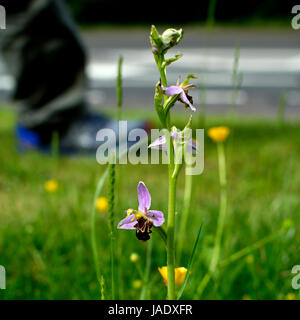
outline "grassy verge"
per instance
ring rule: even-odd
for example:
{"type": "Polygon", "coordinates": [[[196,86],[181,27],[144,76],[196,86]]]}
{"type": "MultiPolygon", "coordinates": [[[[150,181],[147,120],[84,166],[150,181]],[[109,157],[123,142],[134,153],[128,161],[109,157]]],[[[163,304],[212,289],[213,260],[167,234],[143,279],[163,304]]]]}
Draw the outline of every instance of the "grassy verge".
{"type": "MultiPolygon", "coordinates": [[[[61,158],[57,165],[52,158],[38,153],[21,154],[16,151],[13,133],[14,116],[8,111],[0,110],[0,253],[0,265],[5,266],[7,275],[7,290],[0,290],[0,299],[91,299],[99,297],[90,244],[90,209],[97,181],[104,169],[94,158],[61,158]],[[52,177],[59,181],[59,190],[51,195],[44,190],[44,182],[52,177]]],[[[285,299],[289,293],[298,294],[291,287],[291,267],[300,263],[299,256],[300,239],[299,234],[300,221],[298,217],[300,208],[300,147],[300,122],[288,123],[282,129],[271,119],[243,119],[235,120],[219,117],[208,117],[208,126],[220,124],[234,128],[233,148],[226,150],[229,161],[228,175],[229,205],[222,243],[221,258],[225,259],[235,252],[280,229],[285,221],[292,221],[292,227],[280,237],[220,270],[218,277],[207,286],[202,298],[213,299],[285,299]]],[[[183,249],[183,259],[187,264],[199,225],[203,224],[201,245],[183,299],[193,298],[200,282],[207,270],[214,243],[217,215],[219,206],[218,199],[219,194],[216,149],[206,136],[205,141],[205,169],[203,175],[195,177],[188,235],[177,235],[186,239],[183,249]]],[[[152,196],[152,206],[167,213],[167,177],[166,168],[160,165],[128,165],[122,169],[122,189],[116,207],[116,221],[124,217],[124,210],[137,205],[136,188],[138,181],[143,180],[147,185],[152,196]]],[[[130,253],[137,252],[142,258],[140,262],[143,269],[147,249],[145,243],[137,242],[134,232],[118,230],[116,234],[120,259],[118,263],[121,271],[121,298],[134,299],[140,297],[140,290],[135,284],[141,277],[129,260],[130,253]]],[[[151,286],[151,298],[164,299],[166,292],[157,268],[166,264],[166,259],[161,241],[157,233],[153,233],[153,253],[150,276],[151,286]]],[[[98,213],[97,224],[99,258],[105,281],[104,290],[110,290],[110,278],[109,243],[106,214],[98,213]]],[[[184,180],[181,175],[179,182],[177,211],[179,216],[182,209],[184,180]]],[[[135,112],[124,113],[124,118],[131,116],[153,118],[153,112],[135,112]]],[[[176,120],[179,126],[184,123],[180,114],[176,120]]]]}

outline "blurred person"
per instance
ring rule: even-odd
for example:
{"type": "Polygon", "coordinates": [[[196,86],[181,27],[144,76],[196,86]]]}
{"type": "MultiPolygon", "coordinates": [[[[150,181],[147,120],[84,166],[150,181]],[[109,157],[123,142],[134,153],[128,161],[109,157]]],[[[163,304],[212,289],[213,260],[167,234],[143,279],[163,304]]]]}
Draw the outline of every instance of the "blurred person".
{"type": "MultiPolygon", "coordinates": [[[[73,152],[95,151],[99,144],[96,140],[96,132],[102,128],[111,128],[118,134],[118,122],[103,115],[98,115],[88,110],[85,95],[87,84],[85,69],[87,59],[84,47],[73,22],[62,1],[58,0],[7,0],[0,3],[6,8],[7,22],[6,30],[0,31],[0,51],[8,72],[12,75],[15,81],[15,86],[12,98],[18,109],[18,123],[16,127],[16,135],[21,149],[33,149],[49,150],[54,131],[58,133],[60,138],[60,147],[62,151],[73,152]]],[[[148,129],[148,122],[128,122],[128,130],[138,127],[148,129]]]]}

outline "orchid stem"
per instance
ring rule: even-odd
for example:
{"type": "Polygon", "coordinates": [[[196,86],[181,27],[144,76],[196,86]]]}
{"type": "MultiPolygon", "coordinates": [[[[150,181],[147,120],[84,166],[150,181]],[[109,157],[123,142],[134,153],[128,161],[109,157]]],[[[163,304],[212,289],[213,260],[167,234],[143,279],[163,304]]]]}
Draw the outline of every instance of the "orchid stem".
{"type": "MultiPolygon", "coordinates": [[[[175,162],[173,141],[171,135],[169,135],[168,152],[169,157],[168,174],[169,183],[168,198],[168,213],[166,245],[167,249],[167,300],[176,300],[175,283],[175,220],[176,198],[176,190],[177,178],[179,171],[174,174],[175,162]]],[[[160,74],[160,80],[162,86],[167,87],[166,68],[164,52],[160,52],[159,54],[154,54],[154,58],[160,74]]],[[[165,108],[165,119],[163,119],[162,123],[170,132],[171,123],[169,110],[165,108]]],[[[164,94],[164,103],[169,98],[164,94]]],[[[174,97],[175,101],[176,101],[178,97],[174,97]]]]}
{"type": "MultiPolygon", "coordinates": [[[[167,87],[166,69],[166,68],[162,66],[163,63],[165,58],[163,54],[161,54],[156,61],[158,69],[159,69],[160,76],[161,80],[161,84],[165,87],[167,87]]],[[[168,97],[165,94],[164,99],[165,97],[165,101],[168,97]]]]}
{"type": "MultiPolygon", "coordinates": [[[[167,300],[175,300],[175,236],[175,224],[176,190],[176,185],[177,177],[173,177],[174,165],[174,157],[173,142],[170,134],[169,147],[169,182],[169,186],[168,211],[167,234],[167,262],[168,292],[167,300]]],[[[162,62],[164,58],[163,54],[159,59],[158,64],[161,80],[163,86],[167,86],[166,71],[162,66],[162,62]]]]}
{"type": "Polygon", "coordinates": [[[168,210],[168,214],[167,237],[167,266],[168,288],[168,300],[175,300],[175,240],[174,236],[175,232],[175,220],[176,198],[176,188],[177,176],[173,177],[174,165],[174,154],[172,138],[170,136],[170,145],[169,152],[170,156],[169,173],[169,187],[168,210]]]}

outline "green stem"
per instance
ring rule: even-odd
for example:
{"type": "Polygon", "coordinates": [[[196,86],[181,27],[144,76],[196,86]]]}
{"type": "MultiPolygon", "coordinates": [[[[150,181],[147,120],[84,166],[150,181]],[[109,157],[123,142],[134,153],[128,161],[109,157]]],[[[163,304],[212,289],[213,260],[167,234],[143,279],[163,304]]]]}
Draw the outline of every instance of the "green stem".
{"type": "Polygon", "coordinates": [[[109,225],[110,239],[111,261],[111,274],[112,300],[114,300],[116,296],[115,293],[115,260],[115,230],[114,213],[115,205],[114,207],[115,201],[115,164],[109,164],[109,197],[108,206],[109,204],[108,211],[109,225]]]}
{"type": "MultiPolygon", "coordinates": [[[[120,278],[120,269],[118,264],[115,265],[114,260],[120,260],[120,252],[116,250],[112,234],[111,241],[111,267],[113,272],[112,277],[112,287],[113,295],[115,294],[114,289],[115,291],[116,274],[118,275],[118,279],[119,285],[118,289],[119,297],[120,299],[120,294],[122,293],[123,283],[120,278]]],[[[123,95],[122,74],[123,62],[123,58],[124,57],[120,56],[118,62],[118,70],[116,84],[117,106],[118,107],[117,116],[118,123],[122,120],[123,99],[123,95]]],[[[117,178],[116,187],[116,191],[115,194],[119,195],[117,200],[120,204],[122,201],[122,192],[119,191],[122,190],[122,169],[120,166],[117,178]]],[[[114,228],[114,226],[111,227],[114,228]]]]}
{"type": "Polygon", "coordinates": [[[209,35],[213,30],[215,22],[215,19],[216,3],[218,1],[214,0],[210,0],[209,3],[207,15],[206,26],[206,28],[208,32],[209,35]]]}
{"type": "Polygon", "coordinates": [[[91,243],[95,268],[97,279],[100,287],[101,289],[102,285],[99,267],[99,260],[97,243],[96,238],[96,206],[95,204],[103,187],[103,186],[108,174],[108,167],[102,175],[99,181],[94,195],[92,211],[91,218],[91,243]]]}
{"type": "Polygon", "coordinates": [[[201,296],[202,298],[202,294],[209,282],[211,278],[211,273],[209,272],[207,272],[200,283],[200,284],[197,291],[197,297],[196,295],[195,299],[200,299],[201,296]]]}
{"type": "Polygon", "coordinates": [[[115,300],[115,245],[114,236],[115,235],[111,234],[110,244],[111,248],[111,276],[112,294],[112,300],[115,300]]]}
{"type": "MultiPolygon", "coordinates": [[[[160,75],[161,80],[161,84],[165,87],[167,87],[166,69],[166,68],[162,66],[165,59],[164,56],[164,54],[162,54],[157,57],[155,57],[155,59],[160,75]]],[[[165,94],[164,97],[165,102],[168,98],[165,94]]]]}
{"type": "MultiPolygon", "coordinates": [[[[168,285],[168,294],[167,298],[170,300],[175,300],[176,296],[175,295],[175,219],[176,197],[176,187],[178,172],[173,178],[174,168],[174,153],[173,142],[170,134],[169,141],[168,151],[169,157],[169,164],[168,168],[169,176],[169,183],[168,206],[167,236],[167,263],[168,285]]],[[[161,80],[161,84],[165,87],[167,86],[166,69],[163,65],[164,59],[164,53],[159,55],[154,55],[155,61],[159,70],[161,80]]],[[[166,114],[166,126],[170,131],[170,114],[168,111],[166,114]]],[[[164,94],[164,101],[167,101],[168,97],[164,94]]]]}
{"type": "Polygon", "coordinates": [[[174,236],[175,232],[175,219],[176,197],[176,188],[177,176],[173,177],[174,165],[174,156],[173,143],[170,135],[170,147],[168,151],[170,155],[169,172],[169,185],[168,208],[168,213],[167,236],[167,265],[168,287],[168,300],[175,300],[175,240],[174,236]]]}
{"type": "Polygon", "coordinates": [[[118,66],[118,71],[116,84],[117,92],[117,105],[119,109],[119,113],[121,113],[122,104],[123,100],[123,95],[122,78],[122,73],[123,57],[121,56],[119,57],[118,66]]]}
{"type": "Polygon", "coordinates": [[[160,74],[161,80],[163,86],[167,86],[166,69],[166,68],[162,66],[164,60],[164,56],[165,55],[161,54],[158,59],[157,64],[160,74]]]}
{"type": "Polygon", "coordinates": [[[212,274],[216,269],[219,261],[220,253],[221,243],[224,227],[227,208],[227,191],[226,184],[227,186],[226,177],[226,165],[224,148],[224,144],[222,142],[217,144],[218,155],[219,169],[219,173],[220,189],[221,187],[220,194],[220,210],[217,225],[216,237],[215,242],[211,263],[209,269],[212,274]]]}

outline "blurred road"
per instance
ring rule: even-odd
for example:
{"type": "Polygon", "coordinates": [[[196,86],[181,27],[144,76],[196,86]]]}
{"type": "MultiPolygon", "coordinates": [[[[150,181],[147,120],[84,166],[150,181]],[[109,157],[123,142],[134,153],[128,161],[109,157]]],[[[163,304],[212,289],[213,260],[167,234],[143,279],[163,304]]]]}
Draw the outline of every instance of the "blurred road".
{"type": "MultiPolygon", "coordinates": [[[[240,57],[238,63],[238,72],[242,72],[243,82],[237,101],[237,107],[239,112],[247,114],[275,114],[282,94],[286,94],[287,110],[288,115],[300,115],[300,31],[288,30],[259,30],[229,29],[215,30],[209,37],[203,29],[185,28],[185,36],[180,46],[170,51],[170,55],[181,53],[185,55],[178,61],[168,68],[168,74],[169,84],[175,84],[179,74],[183,78],[189,73],[194,73],[200,77],[195,82],[199,87],[191,91],[196,106],[202,101],[206,102],[208,112],[226,112],[231,103],[232,95],[232,76],[236,44],[240,46],[240,57]]],[[[98,107],[115,105],[115,84],[118,58],[121,53],[124,58],[123,80],[124,90],[124,107],[151,107],[153,102],[153,89],[156,82],[159,78],[150,49],[147,29],[129,29],[125,28],[121,30],[115,29],[106,29],[95,31],[83,32],[83,38],[88,50],[90,61],[87,69],[87,73],[90,80],[90,88],[87,94],[91,104],[98,107]]],[[[0,99],[4,100],[13,85],[13,80],[0,67],[0,99]]]]}

